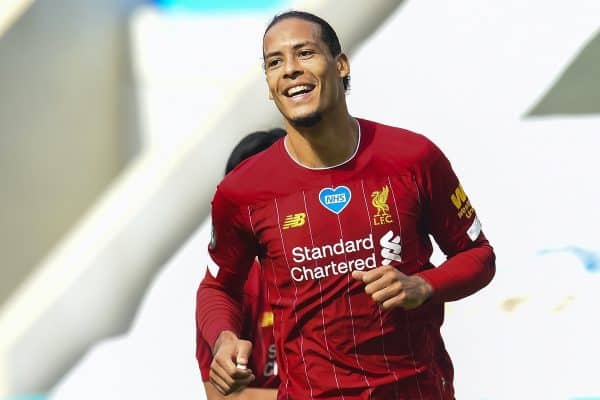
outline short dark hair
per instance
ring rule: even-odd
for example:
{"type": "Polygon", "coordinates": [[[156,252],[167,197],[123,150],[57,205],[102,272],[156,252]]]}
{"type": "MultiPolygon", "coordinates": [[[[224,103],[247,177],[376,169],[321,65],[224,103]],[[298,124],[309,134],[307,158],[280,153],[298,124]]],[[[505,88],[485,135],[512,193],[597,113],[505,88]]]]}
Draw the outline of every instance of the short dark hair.
{"type": "Polygon", "coordinates": [[[275,128],[267,131],[258,131],[250,133],[240,140],[240,142],[235,146],[230,155],[226,165],[226,174],[233,170],[240,162],[266,149],[286,134],[285,130],[279,128],[275,128]]]}
{"type": "MultiPolygon", "coordinates": [[[[328,48],[332,56],[336,57],[341,54],[341,45],[338,37],[335,31],[330,24],[319,16],[303,11],[294,10],[275,15],[265,30],[263,37],[263,39],[272,26],[285,19],[296,18],[314,23],[320,26],[321,32],[321,38],[328,48]]],[[[343,80],[344,89],[347,91],[350,86],[350,77],[348,74],[343,80]]]]}

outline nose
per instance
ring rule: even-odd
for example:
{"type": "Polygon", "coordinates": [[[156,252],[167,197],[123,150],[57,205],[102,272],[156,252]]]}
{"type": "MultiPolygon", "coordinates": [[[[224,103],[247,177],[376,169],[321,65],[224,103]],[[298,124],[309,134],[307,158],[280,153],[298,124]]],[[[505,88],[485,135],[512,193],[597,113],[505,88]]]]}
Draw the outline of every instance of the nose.
{"type": "Polygon", "coordinates": [[[298,61],[295,57],[291,57],[285,62],[284,69],[284,78],[290,79],[294,79],[301,75],[302,74],[302,70],[300,65],[298,61]]]}

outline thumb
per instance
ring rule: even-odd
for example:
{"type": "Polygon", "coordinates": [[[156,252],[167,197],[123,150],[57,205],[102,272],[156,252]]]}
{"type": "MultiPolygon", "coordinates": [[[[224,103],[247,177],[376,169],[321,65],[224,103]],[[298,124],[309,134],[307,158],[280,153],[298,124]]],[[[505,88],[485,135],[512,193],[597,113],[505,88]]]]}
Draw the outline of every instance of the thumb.
{"type": "Polygon", "coordinates": [[[240,365],[247,366],[249,361],[252,350],[252,342],[245,340],[240,340],[238,344],[237,354],[236,358],[236,362],[240,367],[240,365]]]}
{"type": "Polygon", "coordinates": [[[363,277],[365,273],[364,271],[360,271],[354,270],[356,271],[352,271],[352,275],[353,279],[360,281],[363,281],[363,277]]]}

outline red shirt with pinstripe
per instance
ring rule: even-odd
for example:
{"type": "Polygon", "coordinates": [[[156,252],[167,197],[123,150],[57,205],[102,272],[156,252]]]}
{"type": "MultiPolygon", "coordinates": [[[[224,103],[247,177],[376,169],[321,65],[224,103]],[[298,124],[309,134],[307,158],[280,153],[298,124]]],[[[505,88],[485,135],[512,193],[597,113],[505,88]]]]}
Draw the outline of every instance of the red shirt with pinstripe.
{"type": "Polygon", "coordinates": [[[274,328],[280,377],[279,399],[453,399],[453,368],[440,334],[444,302],[462,298],[482,288],[492,279],[495,269],[493,251],[483,233],[475,212],[445,156],[434,144],[423,136],[409,131],[359,119],[360,139],[355,154],[345,163],[328,169],[310,169],[296,163],[287,153],[283,140],[243,163],[221,182],[211,204],[215,238],[208,248],[213,262],[209,267],[210,275],[201,284],[198,296],[198,322],[201,333],[211,345],[222,330],[240,331],[242,317],[236,303],[242,296],[244,283],[255,256],[260,258],[261,271],[274,316],[274,328]],[[367,270],[381,265],[393,265],[405,274],[417,274],[429,282],[435,291],[431,299],[414,310],[382,310],[364,291],[364,284],[351,278],[352,269],[367,270]],[[432,251],[430,234],[449,258],[436,268],[429,261],[432,251]]]}

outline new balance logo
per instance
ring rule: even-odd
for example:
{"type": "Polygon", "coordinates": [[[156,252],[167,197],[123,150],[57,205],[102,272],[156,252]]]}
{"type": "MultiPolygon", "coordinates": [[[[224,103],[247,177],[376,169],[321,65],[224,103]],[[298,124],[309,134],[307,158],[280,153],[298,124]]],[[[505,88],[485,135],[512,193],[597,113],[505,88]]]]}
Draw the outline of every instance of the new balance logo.
{"type": "Polygon", "coordinates": [[[389,230],[385,235],[380,238],[380,244],[382,248],[381,253],[382,259],[382,265],[389,265],[393,261],[402,262],[401,251],[402,247],[400,243],[401,239],[397,234],[395,237],[393,231],[389,230]]]}
{"type": "Polygon", "coordinates": [[[299,227],[305,225],[306,215],[305,213],[297,213],[295,214],[291,214],[286,216],[283,224],[283,229],[286,229],[299,227]]]}

